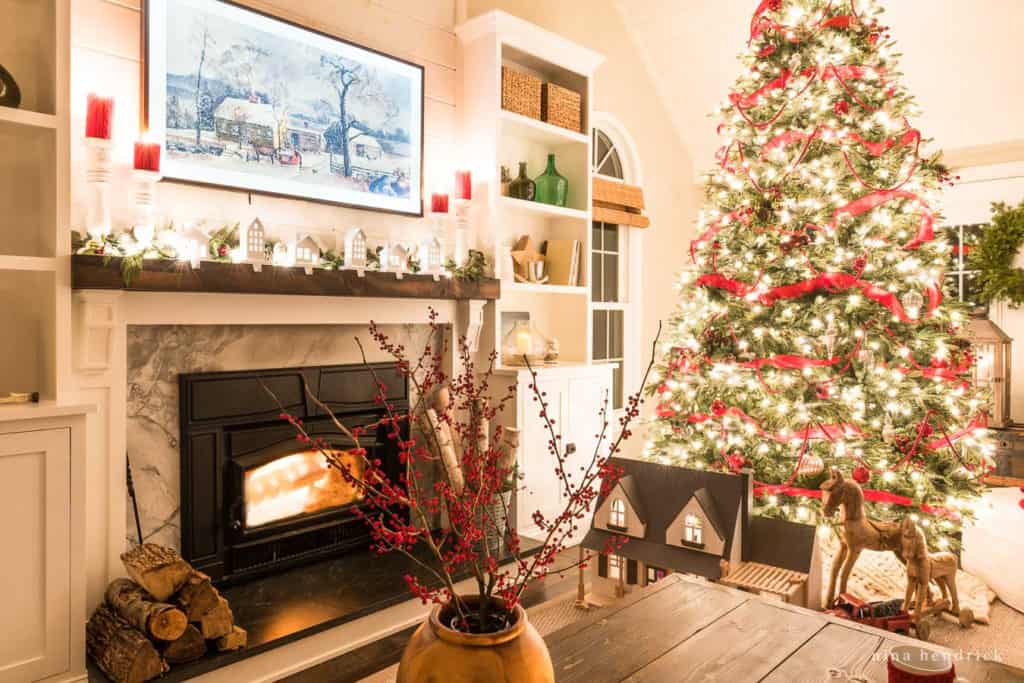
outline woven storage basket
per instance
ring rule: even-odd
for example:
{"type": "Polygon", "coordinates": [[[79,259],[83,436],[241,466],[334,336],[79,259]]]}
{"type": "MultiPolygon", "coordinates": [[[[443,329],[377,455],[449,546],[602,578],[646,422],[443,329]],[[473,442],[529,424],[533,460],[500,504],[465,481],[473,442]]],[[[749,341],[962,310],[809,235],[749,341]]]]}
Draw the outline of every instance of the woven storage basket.
{"type": "Polygon", "coordinates": [[[552,83],[544,83],[542,91],[541,104],[542,120],[552,124],[579,133],[582,129],[581,111],[582,99],[581,94],[552,83]]]}
{"type": "Polygon", "coordinates": [[[502,108],[506,110],[539,120],[541,116],[541,93],[542,85],[541,80],[527,73],[502,66],[502,108]]]}

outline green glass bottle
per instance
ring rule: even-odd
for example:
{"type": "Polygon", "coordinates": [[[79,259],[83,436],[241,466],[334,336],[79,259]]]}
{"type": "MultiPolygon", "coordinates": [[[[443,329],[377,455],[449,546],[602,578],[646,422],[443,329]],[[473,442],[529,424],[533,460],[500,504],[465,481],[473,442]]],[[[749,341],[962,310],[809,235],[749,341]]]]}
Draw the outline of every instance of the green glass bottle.
{"type": "Polygon", "coordinates": [[[536,201],[562,207],[566,206],[568,186],[568,180],[558,173],[555,164],[555,154],[548,154],[547,168],[544,173],[536,178],[536,201]]]}
{"type": "Polygon", "coordinates": [[[519,162],[519,172],[518,177],[509,183],[508,192],[509,197],[529,201],[533,201],[535,197],[535,183],[527,175],[527,162],[519,162]]]}

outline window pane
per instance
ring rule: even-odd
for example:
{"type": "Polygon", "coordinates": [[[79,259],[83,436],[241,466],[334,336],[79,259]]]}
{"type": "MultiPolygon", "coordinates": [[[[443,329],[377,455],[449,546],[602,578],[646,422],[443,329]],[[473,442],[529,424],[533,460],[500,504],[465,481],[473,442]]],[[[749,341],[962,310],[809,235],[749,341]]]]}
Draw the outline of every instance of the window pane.
{"type": "Polygon", "coordinates": [[[603,162],[611,149],[611,143],[608,137],[601,131],[595,131],[595,140],[594,147],[595,157],[593,163],[595,166],[603,162]]]}
{"type": "Polygon", "coordinates": [[[959,301],[960,299],[959,278],[959,274],[947,274],[943,280],[943,295],[948,298],[959,301]]]}
{"type": "Polygon", "coordinates": [[[602,260],[601,254],[593,253],[591,257],[592,263],[591,267],[592,269],[591,275],[592,283],[592,297],[593,301],[600,302],[604,301],[602,289],[602,266],[601,268],[602,260]]]}
{"type": "Polygon", "coordinates": [[[977,281],[978,272],[974,271],[963,273],[963,293],[962,300],[972,305],[976,305],[980,299],[980,287],[977,281]]]}
{"type": "Polygon", "coordinates": [[[609,316],[608,325],[609,331],[608,358],[624,358],[624,353],[623,339],[624,331],[624,312],[620,310],[607,311],[609,316]]]}
{"type": "Polygon", "coordinates": [[[603,250],[609,252],[619,252],[619,226],[614,224],[603,223],[603,250]]]}
{"type": "Polygon", "coordinates": [[[593,321],[593,358],[596,360],[602,360],[607,358],[608,342],[608,311],[600,310],[593,311],[594,316],[593,321]]]}
{"type": "Polygon", "coordinates": [[[597,250],[603,249],[602,244],[603,224],[599,222],[594,222],[592,225],[592,249],[597,250]]]}
{"type": "Polygon", "coordinates": [[[607,254],[603,256],[603,263],[602,276],[604,301],[619,301],[618,286],[618,255],[614,254],[607,254]]]}
{"type": "Polygon", "coordinates": [[[623,173],[620,159],[617,152],[612,149],[612,152],[597,171],[599,174],[618,179],[623,179],[623,173]]]}
{"type": "Polygon", "coordinates": [[[613,409],[618,410],[622,408],[624,404],[623,385],[623,368],[620,362],[613,370],[613,379],[612,394],[611,398],[613,409]]]}
{"type": "Polygon", "coordinates": [[[948,260],[947,271],[955,271],[960,269],[960,254],[962,250],[960,239],[960,231],[959,226],[946,227],[943,231],[943,235],[947,240],[950,245],[949,262],[948,260]]]}

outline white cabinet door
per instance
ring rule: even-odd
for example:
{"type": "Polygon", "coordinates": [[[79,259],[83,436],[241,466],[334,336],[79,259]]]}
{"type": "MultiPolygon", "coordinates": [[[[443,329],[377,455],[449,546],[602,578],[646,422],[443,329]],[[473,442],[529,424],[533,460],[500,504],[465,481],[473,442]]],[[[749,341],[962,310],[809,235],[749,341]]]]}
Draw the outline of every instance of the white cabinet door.
{"type": "MultiPolygon", "coordinates": [[[[573,487],[578,487],[588,466],[593,460],[598,443],[603,421],[602,411],[607,406],[610,414],[611,369],[606,373],[595,374],[579,377],[573,377],[568,380],[567,411],[565,430],[567,445],[574,452],[569,455],[568,473],[573,487]]],[[[607,417],[609,424],[600,455],[607,455],[609,443],[617,432],[618,423],[613,415],[607,417]]],[[[569,543],[579,543],[588,530],[589,524],[581,524],[574,535],[570,538],[569,543]]]]}
{"type": "MultiPolygon", "coordinates": [[[[516,502],[518,529],[520,534],[534,538],[542,537],[543,532],[534,524],[533,516],[538,510],[549,522],[561,512],[560,484],[556,472],[556,461],[548,446],[551,436],[545,421],[540,415],[541,405],[534,400],[534,393],[529,388],[530,379],[520,381],[518,399],[522,407],[523,431],[521,438],[519,464],[521,479],[516,502]]],[[[538,389],[545,394],[544,398],[548,406],[547,414],[554,422],[555,434],[559,433],[564,425],[566,384],[565,379],[540,375],[537,382],[538,389]]]]}
{"type": "MultiPolygon", "coordinates": [[[[69,667],[70,630],[70,485],[71,469],[69,429],[45,429],[0,435],[0,524],[3,528],[4,560],[0,564],[0,584],[3,588],[4,602],[0,617],[0,682],[24,683],[67,671],[69,667]]],[[[75,623],[74,628],[85,628],[83,623],[75,623]]]]}

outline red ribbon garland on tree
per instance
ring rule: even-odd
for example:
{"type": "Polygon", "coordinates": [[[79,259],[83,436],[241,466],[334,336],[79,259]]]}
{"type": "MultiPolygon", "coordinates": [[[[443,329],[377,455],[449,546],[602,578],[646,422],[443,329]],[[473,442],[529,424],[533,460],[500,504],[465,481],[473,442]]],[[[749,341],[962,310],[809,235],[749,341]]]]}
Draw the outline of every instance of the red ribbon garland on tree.
{"type": "MultiPolygon", "coordinates": [[[[755,482],[754,497],[762,497],[766,494],[779,494],[788,496],[821,499],[822,495],[822,490],[800,488],[787,485],[773,485],[761,482],[755,482]]],[[[892,504],[910,507],[917,506],[911,498],[886,491],[870,489],[863,489],[864,498],[869,501],[886,504],[892,504]]],[[[954,520],[960,520],[960,513],[945,507],[922,504],[919,509],[929,514],[944,517],[954,520]]]]}
{"type": "MultiPolygon", "coordinates": [[[[913,323],[918,321],[909,317],[894,293],[846,273],[824,273],[810,279],[788,285],[784,285],[764,290],[760,290],[735,279],[716,273],[701,275],[696,282],[697,286],[711,287],[724,290],[738,297],[746,298],[752,295],[761,304],[769,306],[782,299],[794,299],[821,290],[837,290],[860,289],[863,295],[881,305],[901,321],[907,323],[913,323]]],[[[941,301],[941,292],[936,285],[930,285],[926,290],[928,297],[928,308],[924,319],[929,318],[941,301]]]]}

